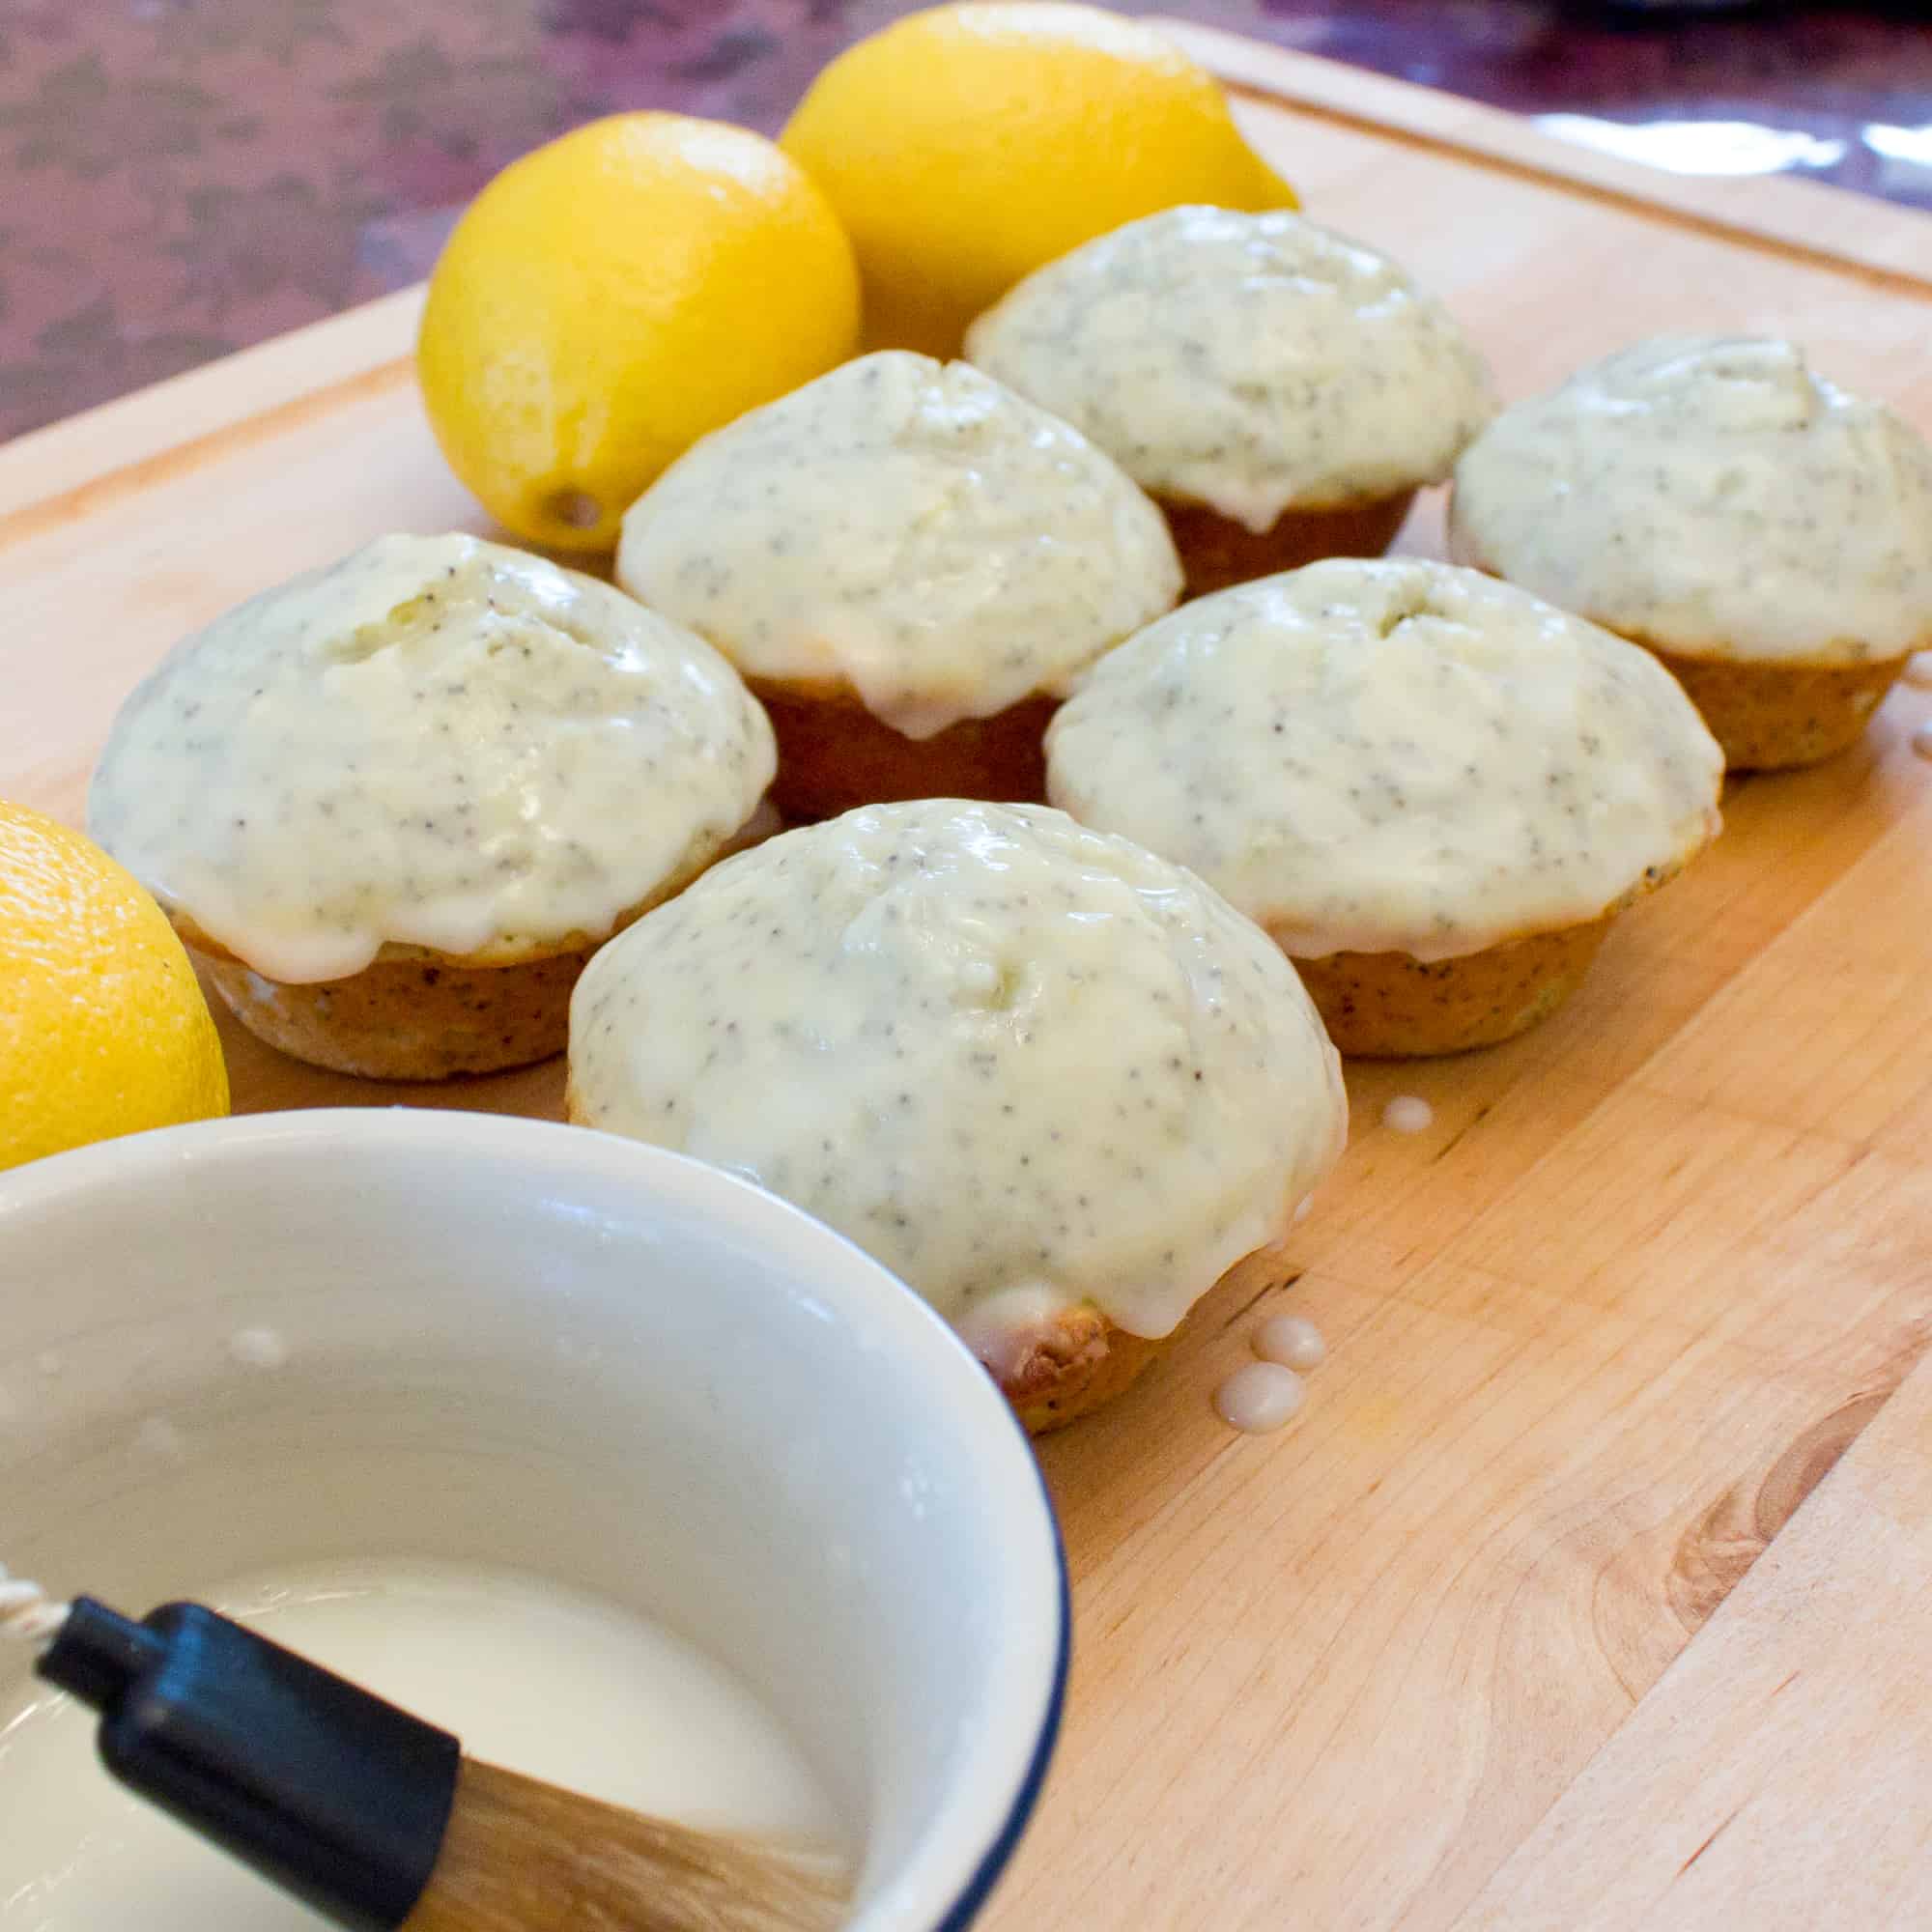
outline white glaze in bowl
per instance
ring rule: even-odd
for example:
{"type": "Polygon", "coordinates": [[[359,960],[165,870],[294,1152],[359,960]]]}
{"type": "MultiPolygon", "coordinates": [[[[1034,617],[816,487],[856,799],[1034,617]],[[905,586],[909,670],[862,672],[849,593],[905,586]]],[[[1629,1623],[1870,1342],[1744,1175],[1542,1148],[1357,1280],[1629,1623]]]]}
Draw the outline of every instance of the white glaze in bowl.
{"type": "MultiPolygon", "coordinates": [[[[750,1185],[674,1154],[590,1131],[495,1117],[400,1110],[314,1112],[205,1123],[110,1142],[0,1176],[0,1549],[16,1570],[139,1609],[246,1569],[338,1558],[411,1556],[532,1569],[657,1619],[733,1667],[799,1739],[865,1851],[851,1932],[959,1932],[1006,1861],[1036,1794],[1058,1719],[1067,1644],[1064,1577],[1052,1516],[1026,1442],[984,1373],[924,1304],[837,1235],[750,1185]],[[267,1332],[280,1344],[272,1374],[239,1340],[267,1332]]],[[[19,1664],[0,1658],[0,1700],[18,1686],[19,1664]]]]}

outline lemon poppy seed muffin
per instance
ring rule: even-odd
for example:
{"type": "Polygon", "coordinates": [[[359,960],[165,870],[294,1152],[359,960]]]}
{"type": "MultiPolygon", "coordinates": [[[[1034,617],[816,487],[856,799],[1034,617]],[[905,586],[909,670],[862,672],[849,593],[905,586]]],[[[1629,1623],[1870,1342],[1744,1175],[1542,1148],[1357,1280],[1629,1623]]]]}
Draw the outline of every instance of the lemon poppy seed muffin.
{"type": "Polygon", "coordinates": [[[1290,965],[1264,934],[1178,867],[1043,808],[935,800],[880,805],[783,835],[718,867],[679,898],[645,916],[593,959],[572,1001],[569,1094],[573,1120],[674,1149],[741,1174],[830,1223],[896,1272],[960,1330],[1033,1429],[1056,1427],[1122,1388],[1227,1268],[1285,1234],[1295,1208],[1340,1154],[1347,1111],[1336,1057],[1290,965]]]}
{"type": "Polygon", "coordinates": [[[1736,769],[1768,769],[1815,763],[1853,743],[1913,652],[1932,645],[1932,444],[1889,410],[1850,394],[1810,368],[1801,348],[1780,340],[1713,337],[1654,337],[1585,368],[1557,390],[1509,408],[1461,460],[1452,503],[1451,553],[1656,651],[1691,696],[1736,769]]]}
{"type": "Polygon", "coordinates": [[[730,667],[701,640],[602,582],[474,537],[390,535],[246,603],[181,643],[122,707],[91,786],[90,831],[155,894],[242,1022],[274,1046],[322,1066],[377,1077],[429,1079],[523,1064],[562,1050],[570,992],[589,952],[610,933],[698,874],[753,819],[775,765],[771,728],[730,667]]]}
{"type": "Polygon", "coordinates": [[[1680,688],[1647,652],[1477,572],[1417,559],[1330,560],[1190,603],[1109,655],[1057,718],[1048,737],[1051,798],[1082,821],[1129,837],[1195,871],[1267,930],[1293,959],[1344,1054],[1401,1056],[1459,1051],[1507,1038],[1552,1011],[1581,979],[1613,915],[1679,870],[1718,829],[1722,755],[1680,688]]]}
{"type": "Polygon", "coordinates": [[[1159,502],[1168,516],[1193,596],[1328,555],[1379,555],[1396,536],[1420,486],[1440,481],[1496,407],[1484,360],[1452,316],[1385,256],[1292,213],[1246,213],[1195,205],[1155,213],[1098,238],[1027,277],[970,327],[966,354],[1004,383],[1073,423],[1159,502]]]}
{"type": "Polygon", "coordinates": [[[1117,467],[1075,431],[972,368],[899,351],[859,358],[701,440],[627,512],[617,560],[618,581],[640,599],[707,637],[743,673],[771,715],[780,746],[775,803],[794,817],[823,817],[863,802],[944,794],[1038,800],[1043,789],[1042,732],[1055,705],[1096,656],[1177,601],[1180,573],[1160,515],[1117,467]]]}

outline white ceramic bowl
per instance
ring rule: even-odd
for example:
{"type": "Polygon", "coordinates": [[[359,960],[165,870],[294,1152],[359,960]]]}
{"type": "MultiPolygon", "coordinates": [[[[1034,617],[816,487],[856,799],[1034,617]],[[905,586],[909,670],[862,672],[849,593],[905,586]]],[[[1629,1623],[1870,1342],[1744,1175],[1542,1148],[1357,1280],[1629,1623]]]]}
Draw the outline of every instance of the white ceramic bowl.
{"type": "MultiPolygon", "coordinates": [[[[1068,1638],[1058,1533],[1028,1445],[982,1370],[924,1304],[850,1243],[750,1184],[660,1150],[585,1130],[472,1114],[397,1110],[270,1115],[138,1135],[0,1174],[0,1560],[61,1590],[81,1589],[137,1610],[242,1572],[349,1555],[431,1557],[530,1569],[659,1618],[735,1668],[801,1742],[865,1850],[853,1932],[955,1932],[969,1922],[1012,1849],[1037,1794],[1058,1723],[1068,1638]],[[270,1376],[232,1358],[232,1338],[255,1327],[282,1337],[289,1358],[270,1376]],[[189,1453],[155,1454],[159,1416],[189,1453]]],[[[19,1686],[20,1662],[0,1658],[0,1700],[19,1686]]]]}

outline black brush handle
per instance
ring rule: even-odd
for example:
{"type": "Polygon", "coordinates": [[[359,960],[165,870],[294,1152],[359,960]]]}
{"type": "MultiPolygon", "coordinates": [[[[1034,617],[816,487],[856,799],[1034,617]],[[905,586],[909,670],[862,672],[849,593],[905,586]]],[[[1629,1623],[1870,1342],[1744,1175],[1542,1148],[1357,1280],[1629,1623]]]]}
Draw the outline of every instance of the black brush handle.
{"type": "Polygon", "coordinates": [[[410,1916],[426,1887],[447,1826],[460,1762],[459,1741],[201,1605],[169,1605],[136,1624],[82,1597],[37,1665],[40,1674],[100,1712],[100,1755],[117,1779],[353,1932],[394,1932],[410,1916]]]}

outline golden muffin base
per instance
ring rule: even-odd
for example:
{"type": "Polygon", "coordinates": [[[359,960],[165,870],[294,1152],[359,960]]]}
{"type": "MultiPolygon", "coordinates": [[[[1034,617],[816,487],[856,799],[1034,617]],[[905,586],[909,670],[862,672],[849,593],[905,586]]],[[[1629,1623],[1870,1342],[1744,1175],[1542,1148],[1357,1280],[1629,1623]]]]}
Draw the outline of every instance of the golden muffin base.
{"type": "Polygon", "coordinates": [[[1010,1359],[990,1371],[1029,1435],[1039,1435],[1064,1427],[1106,1404],[1130,1386],[1160,1353],[1171,1337],[1151,1339],[1128,1334],[1091,1303],[1064,1310],[1049,1321],[1012,1341],[1010,1359]]]}
{"type": "MultiPolygon", "coordinates": [[[[1826,664],[1772,659],[1696,657],[1674,652],[1639,632],[1605,626],[1656,656],[1679,682],[1723,751],[1727,772],[1796,769],[1825,761],[1855,743],[1915,652],[1932,647],[1932,634],[1901,655],[1860,663],[1826,664]]],[[[1504,578],[1504,574],[1472,554],[1466,560],[1489,575],[1504,578]]]]}
{"type": "Polygon", "coordinates": [[[1154,498],[1167,520],[1185,576],[1184,598],[1195,598],[1247,581],[1288,571],[1329,556],[1373,558],[1384,554],[1405,523],[1417,494],[1413,489],[1395,495],[1334,507],[1286,511],[1266,531],[1258,533],[1200,503],[1158,497],[1154,498]]]}
{"type": "Polygon", "coordinates": [[[240,962],[189,948],[240,1022],[268,1044],[300,1061],[339,1072],[376,1079],[428,1081],[503,1070],[553,1057],[566,1045],[570,995],[594,948],[515,964],[478,967],[435,957],[379,960],[358,974],[332,981],[294,984],[270,980],[240,962]]]}
{"type": "Polygon", "coordinates": [[[1728,770],[1775,770],[1809,766],[1836,754],[1857,740],[1901,672],[1910,654],[1849,666],[1685,657],[1666,651],[1639,637],[1632,639],[1651,651],[1676,677],[1721,746],[1728,770]]]}
{"type": "Polygon", "coordinates": [[[789,820],[826,819],[862,805],[931,797],[954,797],[1014,803],[1043,803],[1045,795],[1044,733],[1060,700],[1036,695],[987,718],[963,720],[923,740],[910,739],[873,716],[855,694],[839,686],[801,686],[752,678],[746,681],[771,719],[778,744],[778,772],[770,792],[774,804],[789,820]]]}
{"type": "Polygon", "coordinates": [[[385,946],[369,967],[345,979],[304,983],[279,982],[256,972],[179,911],[168,914],[178,933],[239,1022],[272,1048],[327,1070],[381,1080],[430,1081],[505,1070],[554,1057],[566,1049],[570,997],[587,960],[611,935],[680,892],[719,860],[771,836],[780,823],[763,804],[738,832],[700,859],[688,864],[644,900],[621,915],[602,939],[575,933],[549,947],[525,946],[519,953],[509,941],[463,957],[411,946],[385,946]]]}
{"type": "Polygon", "coordinates": [[[1454,1054],[1508,1040],[1555,1012],[1582,981],[1616,914],[1614,909],[1594,921],[1508,941],[1476,952],[1435,961],[1422,961],[1406,952],[1339,952],[1315,959],[1290,955],[1339,1053],[1353,1058],[1411,1058],[1454,1054]]]}

